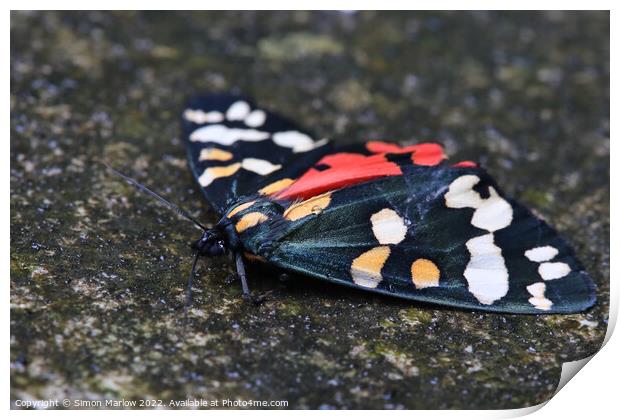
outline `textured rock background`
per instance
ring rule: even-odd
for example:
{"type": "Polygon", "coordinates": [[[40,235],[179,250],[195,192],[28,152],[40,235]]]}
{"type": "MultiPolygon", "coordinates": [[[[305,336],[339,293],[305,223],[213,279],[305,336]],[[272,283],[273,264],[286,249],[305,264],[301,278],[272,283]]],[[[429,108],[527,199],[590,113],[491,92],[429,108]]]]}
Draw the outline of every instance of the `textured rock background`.
{"type": "Polygon", "coordinates": [[[155,13],[13,13],[11,19],[11,363],[12,398],[175,398],[286,399],[293,408],[516,408],[539,403],[553,395],[563,362],[584,357],[599,349],[607,326],[609,271],[609,15],[605,13],[155,13]],[[410,142],[433,138],[443,143],[454,159],[476,159],[489,169],[507,193],[516,196],[554,224],[573,244],[598,285],[598,305],[587,313],[565,316],[509,316],[425,306],[299,278],[282,285],[274,271],[251,268],[252,288],[272,294],[263,306],[249,306],[241,300],[240,284],[225,281],[234,266],[225,259],[201,262],[187,328],[182,328],[184,288],[190,265],[190,243],[200,232],[104,171],[97,161],[104,160],[151,185],[207,222],[215,221],[188,170],[179,138],[178,118],[184,98],[194,92],[228,90],[254,95],[263,106],[283,112],[321,134],[350,142],[376,138],[410,142]]]}

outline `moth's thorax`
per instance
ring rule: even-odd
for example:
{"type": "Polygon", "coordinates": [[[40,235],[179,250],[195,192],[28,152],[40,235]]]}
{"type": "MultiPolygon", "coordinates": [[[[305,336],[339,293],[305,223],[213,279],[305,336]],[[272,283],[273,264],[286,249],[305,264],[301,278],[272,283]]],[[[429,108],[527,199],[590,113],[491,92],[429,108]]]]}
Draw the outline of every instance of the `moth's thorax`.
{"type": "Polygon", "coordinates": [[[240,250],[244,249],[243,242],[240,236],[253,230],[265,222],[278,220],[282,218],[282,214],[285,209],[281,204],[267,197],[246,197],[239,200],[228,208],[224,213],[224,215],[218,223],[218,227],[224,232],[230,249],[235,250],[240,250]]]}
{"type": "Polygon", "coordinates": [[[223,221],[227,220],[230,221],[237,220],[240,216],[251,213],[259,212],[267,216],[281,214],[284,212],[285,208],[281,203],[269,197],[265,196],[266,197],[261,196],[246,197],[239,200],[228,208],[224,213],[223,221]]]}

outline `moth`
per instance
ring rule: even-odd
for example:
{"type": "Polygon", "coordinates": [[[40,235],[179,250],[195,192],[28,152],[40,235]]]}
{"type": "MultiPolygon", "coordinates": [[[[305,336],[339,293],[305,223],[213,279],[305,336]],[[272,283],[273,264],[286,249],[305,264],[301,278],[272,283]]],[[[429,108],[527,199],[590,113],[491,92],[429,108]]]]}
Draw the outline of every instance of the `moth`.
{"type": "Polygon", "coordinates": [[[318,138],[289,120],[259,107],[251,99],[228,94],[200,96],[190,99],[182,112],[182,133],[191,170],[210,205],[222,218],[208,230],[182,210],[176,209],[203,229],[202,237],[192,245],[195,251],[193,271],[198,257],[233,253],[245,297],[250,296],[243,262],[248,260],[264,262],[284,270],[347,286],[421,302],[485,311],[523,314],[570,313],[583,311],[595,303],[595,285],[567,243],[547,224],[522,205],[506,196],[484,169],[472,161],[449,162],[440,143],[424,143],[406,146],[379,141],[338,147],[325,138],[318,138]]]}

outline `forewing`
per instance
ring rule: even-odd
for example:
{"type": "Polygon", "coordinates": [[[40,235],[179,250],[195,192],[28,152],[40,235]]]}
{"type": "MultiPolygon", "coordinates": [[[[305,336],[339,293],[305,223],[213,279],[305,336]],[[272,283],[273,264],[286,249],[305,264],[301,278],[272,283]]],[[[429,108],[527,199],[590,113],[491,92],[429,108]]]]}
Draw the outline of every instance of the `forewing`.
{"type": "Polygon", "coordinates": [[[281,267],[312,276],[388,294],[421,301],[459,307],[511,313],[566,313],[582,311],[595,302],[594,284],[564,240],[549,226],[521,205],[505,197],[492,179],[482,169],[471,167],[455,167],[443,164],[435,167],[412,165],[403,166],[403,176],[392,176],[344,188],[301,203],[290,204],[283,219],[267,222],[258,230],[242,238],[250,251],[281,267]]]}
{"type": "Polygon", "coordinates": [[[182,112],[182,134],[187,148],[189,165],[210,204],[220,214],[242,196],[254,194],[263,187],[282,179],[295,179],[309,168],[322,156],[330,151],[331,147],[325,139],[317,139],[311,134],[285,118],[257,107],[252,100],[234,95],[209,95],[190,99],[182,112]]]}

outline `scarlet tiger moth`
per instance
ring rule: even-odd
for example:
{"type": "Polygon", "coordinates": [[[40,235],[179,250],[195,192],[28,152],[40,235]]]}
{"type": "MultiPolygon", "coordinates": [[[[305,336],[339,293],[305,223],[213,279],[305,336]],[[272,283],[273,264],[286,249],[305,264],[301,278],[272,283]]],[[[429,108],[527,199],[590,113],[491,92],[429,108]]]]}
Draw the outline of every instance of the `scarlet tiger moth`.
{"type": "MultiPolygon", "coordinates": [[[[430,142],[405,146],[374,140],[350,146],[338,146],[303,129],[287,119],[258,107],[248,98],[225,94],[192,98],[182,112],[182,130],[190,168],[210,205],[222,217],[214,227],[207,229],[181,209],[169,203],[165,203],[204,229],[201,238],[194,243],[194,266],[199,256],[234,255],[245,298],[250,296],[243,260],[259,260],[288,271],[348,286],[416,301],[485,311],[530,314],[580,312],[592,306],[596,301],[594,283],[567,243],[549,225],[532,214],[527,208],[505,195],[486,171],[473,161],[450,163],[441,145],[430,142]]],[[[161,197],[141,186],[161,201],[161,197]]]]}

